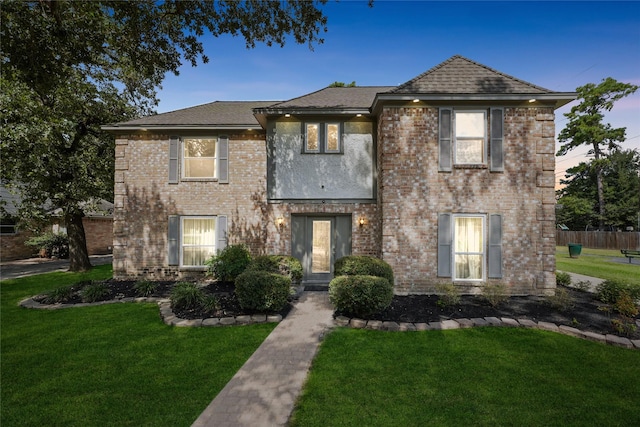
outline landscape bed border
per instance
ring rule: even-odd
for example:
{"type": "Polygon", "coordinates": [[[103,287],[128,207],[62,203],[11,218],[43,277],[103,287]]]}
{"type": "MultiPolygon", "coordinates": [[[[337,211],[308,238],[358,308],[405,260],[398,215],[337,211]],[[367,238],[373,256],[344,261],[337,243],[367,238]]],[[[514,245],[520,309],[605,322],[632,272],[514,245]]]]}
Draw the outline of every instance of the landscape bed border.
{"type": "MultiPolygon", "coordinates": [[[[386,331],[401,331],[453,330],[477,327],[523,327],[554,332],[578,338],[629,349],[640,350],[640,340],[633,340],[613,334],[602,334],[581,330],[570,326],[541,321],[537,322],[527,319],[516,319],[504,317],[464,318],[443,320],[439,322],[419,323],[370,320],[338,316],[334,318],[334,326],[348,327],[356,329],[366,329],[386,331]]],[[[127,297],[122,299],[102,301],[91,303],[66,304],[62,303],[50,304],[41,304],[31,297],[20,301],[19,305],[29,309],[46,309],[50,310],[132,302],[137,303],[157,303],[160,312],[160,316],[165,324],[178,327],[215,327],[241,325],[260,323],[278,323],[283,320],[281,314],[273,315],[261,314],[206,318],[202,319],[183,319],[176,316],[171,309],[170,300],[166,298],[150,297],[127,297]]]]}

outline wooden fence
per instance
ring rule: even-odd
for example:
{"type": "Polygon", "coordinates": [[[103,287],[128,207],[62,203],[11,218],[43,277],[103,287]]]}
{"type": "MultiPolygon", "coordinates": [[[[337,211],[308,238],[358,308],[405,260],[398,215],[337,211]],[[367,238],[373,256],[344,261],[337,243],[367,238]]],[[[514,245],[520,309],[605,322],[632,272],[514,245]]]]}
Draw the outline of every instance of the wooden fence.
{"type": "Polygon", "coordinates": [[[583,247],[597,249],[627,249],[640,250],[640,232],[616,232],[594,231],[568,231],[556,230],[556,244],[559,246],[565,246],[569,243],[583,244],[583,247]]]}

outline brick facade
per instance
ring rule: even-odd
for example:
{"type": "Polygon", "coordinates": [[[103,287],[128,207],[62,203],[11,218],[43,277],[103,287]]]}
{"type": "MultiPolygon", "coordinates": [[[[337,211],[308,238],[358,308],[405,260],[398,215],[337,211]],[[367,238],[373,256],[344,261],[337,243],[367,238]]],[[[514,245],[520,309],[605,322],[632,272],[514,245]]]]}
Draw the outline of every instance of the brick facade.
{"type": "Polygon", "coordinates": [[[168,184],[169,144],[169,135],[145,133],[121,136],[116,139],[114,231],[114,276],[119,278],[126,277],[145,277],[159,279],[169,277],[187,277],[197,273],[168,266],[168,216],[173,215],[226,215],[228,219],[228,231],[229,243],[246,243],[254,254],[264,253],[268,227],[274,227],[273,222],[265,221],[269,211],[266,201],[266,155],[264,134],[256,132],[229,134],[229,184],[223,184],[215,180],[189,181],[183,180],[177,184],[168,184]]]}
{"type": "MultiPolygon", "coordinates": [[[[455,166],[451,172],[438,172],[438,107],[425,108],[383,108],[378,125],[379,139],[378,149],[380,166],[380,194],[382,225],[382,258],[393,267],[396,277],[396,293],[433,293],[436,285],[452,279],[437,278],[437,219],[439,213],[501,214],[503,219],[503,277],[500,281],[508,284],[513,294],[545,294],[555,287],[554,180],[554,117],[552,108],[505,108],[504,172],[497,173],[485,168],[455,166]]],[[[479,291],[478,286],[461,284],[463,291],[474,293],[479,291]]]]}

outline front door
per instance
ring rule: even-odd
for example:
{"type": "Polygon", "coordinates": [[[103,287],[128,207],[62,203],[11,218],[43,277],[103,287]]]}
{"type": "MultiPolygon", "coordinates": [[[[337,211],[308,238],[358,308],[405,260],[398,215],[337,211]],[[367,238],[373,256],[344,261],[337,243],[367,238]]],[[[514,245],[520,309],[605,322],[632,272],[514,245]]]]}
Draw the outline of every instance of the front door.
{"type": "Polygon", "coordinates": [[[351,254],[351,215],[331,216],[300,216],[294,215],[292,219],[292,255],[300,259],[304,270],[303,282],[309,284],[328,284],[333,277],[334,261],[341,257],[351,254]]]}

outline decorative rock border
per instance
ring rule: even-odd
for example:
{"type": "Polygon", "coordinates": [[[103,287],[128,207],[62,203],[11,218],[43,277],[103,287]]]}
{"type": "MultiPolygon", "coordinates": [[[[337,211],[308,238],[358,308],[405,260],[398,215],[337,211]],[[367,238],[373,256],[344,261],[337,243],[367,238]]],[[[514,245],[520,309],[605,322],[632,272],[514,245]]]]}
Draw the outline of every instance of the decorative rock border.
{"type": "Polygon", "coordinates": [[[536,322],[529,319],[521,319],[489,317],[481,318],[464,318],[452,320],[445,320],[438,322],[422,323],[396,322],[390,321],[368,320],[339,316],[334,319],[334,325],[362,329],[366,329],[390,331],[414,331],[437,330],[450,330],[484,326],[501,327],[522,327],[550,331],[588,340],[630,349],[640,350],[640,340],[632,340],[612,334],[601,334],[587,331],[583,331],[573,327],[547,322],[536,322]]]}
{"type": "Polygon", "coordinates": [[[51,304],[42,304],[30,298],[21,301],[19,305],[26,308],[35,309],[44,309],[51,310],[75,307],[83,307],[132,302],[135,303],[157,303],[160,311],[160,316],[165,324],[180,327],[203,327],[220,326],[243,325],[258,323],[279,323],[282,319],[282,315],[270,315],[262,314],[207,318],[201,319],[183,319],[176,316],[173,312],[170,305],[170,300],[165,298],[149,297],[129,297],[114,300],[110,300],[91,303],[65,304],[61,303],[51,304]]]}

